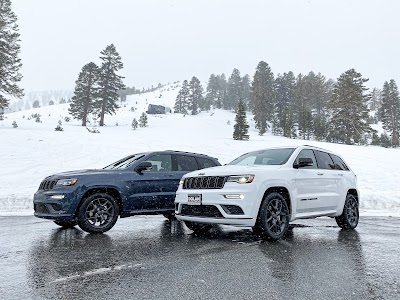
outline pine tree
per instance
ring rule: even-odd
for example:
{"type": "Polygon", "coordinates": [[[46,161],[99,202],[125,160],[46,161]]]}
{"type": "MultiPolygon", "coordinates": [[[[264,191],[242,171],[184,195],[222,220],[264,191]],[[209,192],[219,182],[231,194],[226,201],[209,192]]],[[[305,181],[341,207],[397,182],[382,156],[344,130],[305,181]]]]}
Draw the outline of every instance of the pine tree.
{"type": "Polygon", "coordinates": [[[327,135],[328,109],[328,102],[331,96],[334,83],[332,79],[328,80],[319,72],[316,76],[312,71],[308,75],[308,80],[311,85],[311,102],[313,122],[313,133],[314,137],[318,140],[322,140],[326,139],[327,135]]]}
{"type": "Polygon", "coordinates": [[[146,113],[144,112],[143,112],[139,119],[139,126],[142,127],[147,127],[148,125],[148,118],[146,113]]]}
{"type": "Polygon", "coordinates": [[[224,104],[224,109],[229,110],[237,108],[238,106],[239,99],[242,98],[242,79],[240,75],[240,71],[239,70],[235,68],[232,73],[228,81],[227,96],[225,99],[224,104]]]}
{"type": "Polygon", "coordinates": [[[371,93],[371,97],[369,103],[369,109],[372,111],[377,112],[380,110],[382,98],[382,92],[381,90],[377,88],[373,88],[372,92],[371,93]]]}
{"type": "Polygon", "coordinates": [[[55,129],[55,131],[63,131],[62,125],[62,121],[60,120],[59,119],[58,124],[55,129]]]}
{"type": "Polygon", "coordinates": [[[179,90],[178,94],[175,100],[174,111],[176,113],[181,113],[182,109],[182,90],[179,90]]]}
{"type": "Polygon", "coordinates": [[[298,124],[299,136],[303,139],[311,139],[313,132],[313,127],[312,104],[312,85],[308,76],[301,75],[300,73],[297,77],[296,84],[295,98],[296,104],[296,123],[298,124]]]}
{"type": "Polygon", "coordinates": [[[188,94],[189,96],[188,81],[184,79],[181,90],[179,91],[175,102],[174,111],[177,113],[187,114],[188,112],[188,94]]]}
{"type": "Polygon", "coordinates": [[[277,134],[282,134],[283,136],[291,138],[296,136],[295,131],[295,111],[296,113],[295,102],[296,80],[292,71],[281,75],[279,73],[275,81],[275,97],[274,112],[273,125],[276,124],[273,128],[273,132],[277,134]],[[276,125],[279,128],[275,128],[276,125]]]}
{"type": "Polygon", "coordinates": [[[352,69],[351,69],[340,75],[334,87],[332,96],[329,102],[329,106],[332,115],[329,124],[329,140],[336,142],[349,144],[360,143],[366,134],[372,133],[372,129],[368,123],[369,110],[367,105],[370,97],[370,95],[366,93],[367,89],[364,84],[369,80],[364,78],[363,78],[361,74],[352,69]]]}
{"type": "Polygon", "coordinates": [[[125,88],[125,87],[122,81],[123,77],[115,73],[124,67],[122,61],[121,63],[121,58],[113,44],[111,44],[104,49],[101,53],[102,64],[100,68],[99,83],[99,93],[100,101],[97,102],[97,107],[99,111],[100,121],[100,126],[104,126],[104,118],[105,114],[114,114],[119,107],[117,104],[119,98],[118,91],[125,88]]]}
{"type": "Polygon", "coordinates": [[[82,69],[78,77],[75,88],[74,95],[68,111],[75,119],[82,120],[82,126],[86,126],[87,120],[90,113],[94,112],[96,101],[98,101],[98,94],[99,90],[98,85],[99,73],[99,69],[95,63],[92,62],[85,65],[82,69]]]}
{"type": "Polygon", "coordinates": [[[220,74],[222,75],[217,75],[217,80],[216,80],[218,85],[217,94],[216,100],[215,101],[214,106],[219,109],[223,108],[223,104],[225,101],[226,96],[227,98],[227,83],[226,78],[224,74],[220,74]]]}
{"type": "Polygon", "coordinates": [[[20,35],[18,32],[17,18],[11,7],[11,0],[1,0],[0,3],[0,111],[9,106],[9,100],[7,96],[18,98],[22,98],[23,94],[23,90],[18,85],[22,78],[22,76],[19,72],[22,65],[21,61],[18,56],[20,51],[19,39],[20,35]]]}
{"type": "Polygon", "coordinates": [[[257,66],[252,85],[252,106],[254,117],[256,123],[256,127],[259,131],[259,135],[263,135],[266,131],[268,127],[267,121],[271,121],[273,113],[274,93],[274,76],[269,66],[266,62],[262,61],[257,66]]]}
{"type": "Polygon", "coordinates": [[[382,92],[381,117],[384,129],[390,133],[391,137],[391,143],[393,147],[399,147],[400,123],[400,100],[398,88],[396,82],[392,79],[389,83],[385,81],[382,92]]]}
{"type": "Polygon", "coordinates": [[[252,111],[251,110],[251,80],[249,75],[247,73],[243,78],[242,76],[241,86],[241,90],[242,88],[241,94],[246,110],[252,111]]]}
{"type": "Polygon", "coordinates": [[[198,78],[194,76],[193,76],[190,82],[188,87],[189,91],[188,100],[188,110],[192,113],[190,114],[194,115],[198,114],[198,110],[200,105],[203,100],[203,88],[198,78]]]}
{"type": "Polygon", "coordinates": [[[135,117],[132,122],[132,125],[131,125],[134,130],[136,130],[138,126],[138,122],[135,117]]]}
{"type": "Polygon", "coordinates": [[[240,97],[239,101],[236,115],[235,120],[233,136],[233,139],[238,140],[248,140],[249,138],[248,132],[249,126],[247,123],[245,107],[242,99],[240,97]]]}
{"type": "Polygon", "coordinates": [[[390,138],[386,132],[385,132],[381,134],[380,139],[380,145],[383,147],[387,148],[391,147],[392,143],[390,138]]]}
{"type": "Polygon", "coordinates": [[[207,85],[206,92],[205,100],[205,104],[208,109],[210,109],[211,105],[215,105],[218,100],[219,85],[219,81],[217,76],[213,74],[211,74],[207,85]]]}
{"type": "Polygon", "coordinates": [[[39,108],[40,106],[39,101],[37,100],[35,100],[32,105],[33,108],[39,108]]]}
{"type": "Polygon", "coordinates": [[[54,101],[52,99],[49,103],[50,107],[52,105],[54,105],[54,101]]]}
{"type": "Polygon", "coordinates": [[[12,124],[13,128],[18,128],[18,126],[15,120],[14,120],[12,124]]]}
{"type": "Polygon", "coordinates": [[[65,98],[61,98],[59,102],[59,104],[65,104],[66,102],[65,98]]]}

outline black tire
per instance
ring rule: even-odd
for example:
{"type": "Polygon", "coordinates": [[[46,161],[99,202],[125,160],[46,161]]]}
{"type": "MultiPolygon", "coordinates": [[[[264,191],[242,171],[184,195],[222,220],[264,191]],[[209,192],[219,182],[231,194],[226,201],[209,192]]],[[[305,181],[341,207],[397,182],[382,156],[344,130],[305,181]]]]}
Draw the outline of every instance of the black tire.
{"type": "Polygon", "coordinates": [[[96,193],[84,199],[80,206],[78,210],[78,224],[81,229],[87,232],[96,234],[103,233],[111,229],[115,224],[118,218],[119,212],[119,207],[117,201],[111,196],[107,194],[103,193],[96,193]]]}
{"type": "Polygon", "coordinates": [[[352,194],[348,194],[346,197],[345,203],[343,209],[343,211],[341,215],[335,218],[337,224],[340,228],[347,229],[353,229],[357,227],[359,219],[359,213],[358,202],[356,198],[352,194]]]}
{"type": "Polygon", "coordinates": [[[63,228],[72,228],[77,225],[77,222],[75,221],[54,221],[55,224],[63,228]]]}
{"type": "Polygon", "coordinates": [[[212,226],[211,224],[196,223],[194,222],[184,221],[186,227],[193,231],[196,234],[203,234],[208,232],[211,230],[212,226]]]}
{"type": "Polygon", "coordinates": [[[176,220],[175,213],[173,212],[164,212],[163,215],[164,217],[171,221],[176,220]]]}
{"type": "Polygon", "coordinates": [[[261,231],[263,236],[269,240],[273,241],[278,240],[285,237],[287,233],[289,226],[290,216],[288,207],[286,202],[284,198],[281,194],[277,193],[269,193],[264,199],[261,205],[259,215],[256,226],[252,229],[256,232],[261,231]]]}

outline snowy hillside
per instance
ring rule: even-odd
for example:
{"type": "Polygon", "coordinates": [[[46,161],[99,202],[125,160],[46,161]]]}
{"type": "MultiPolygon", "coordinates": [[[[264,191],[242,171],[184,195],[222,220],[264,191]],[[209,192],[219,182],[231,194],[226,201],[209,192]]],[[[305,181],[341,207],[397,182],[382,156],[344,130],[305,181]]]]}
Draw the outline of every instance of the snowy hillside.
{"type": "Polygon", "coordinates": [[[91,168],[100,168],[127,155],[143,151],[160,150],[168,149],[204,153],[218,158],[222,164],[229,162],[242,153],[253,150],[275,146],[309,144],[335,151],[345,158],[357,175],[362,199],[361,204],[362,214],[400,215],[400,150],[368,146],[353,146],[289,139],[268,134],[259,137],[249,114],[248,119],[250,126],[250,141],[233,141],[232,136],[235,114],[221,110],[184,117],[179,114],[173,114],[154,116],[149,114],[149,127],[132,130],[131,123],[133,118],[139,119],[140,114],[147,110],[148,104],[160,104],[172,108],[179,89],[176,85],[170,85],[151,93],[129,96],[115,116],[105,115],[106,127],[99,127],[100,134],[89,133],[76,119],[66,123],[63,118],[67,116],[69,104],[49,106],[7,114],[5,120],[0,122],[0,155],[2,159],[0,165],[0,214],[32,214],[32,197],[44,177],[61,171],[91,168]],[[42,123],[36,123],[34,119],[27,120],[34,113],[41,114],[42,123]],[[60,119],[64,132],[53,131],[60,119]],[[12,126],[13,121],[17,121],[18,129],[12,126]],[[131,107],[137,109],[132,112],[131,107]]]}

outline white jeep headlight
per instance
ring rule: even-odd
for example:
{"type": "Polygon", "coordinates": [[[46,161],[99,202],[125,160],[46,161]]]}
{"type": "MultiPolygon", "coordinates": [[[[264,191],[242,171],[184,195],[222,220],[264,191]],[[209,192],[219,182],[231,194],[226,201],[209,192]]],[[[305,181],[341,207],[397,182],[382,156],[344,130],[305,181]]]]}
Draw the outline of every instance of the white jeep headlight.
{"type": "Polygon", "coordinates": [[[235,182],[241,184],[247,183],[251,183],[254,179],[255,176],[253,175],[233,175],[228,177],[227,182],[235,182]]]}

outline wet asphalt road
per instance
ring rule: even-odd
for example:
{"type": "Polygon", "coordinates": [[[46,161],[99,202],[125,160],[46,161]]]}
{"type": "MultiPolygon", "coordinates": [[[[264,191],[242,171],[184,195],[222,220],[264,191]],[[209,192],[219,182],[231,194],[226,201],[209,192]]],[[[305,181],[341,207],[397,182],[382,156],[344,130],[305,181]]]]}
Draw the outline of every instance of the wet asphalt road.
{"type": "Polygon", "coordinates": [[[7,299],[400,299],[400,218],[362,218],[356,231],[341,231],[330,218],[298,221],[285,240],[273,243],[262,241],[248,229],[238,229],[231,227],[217,227],[207,236],[195,236],[178,221],[170,222],[159,216],[121,218],[112,230],[102,235],[89,235],[78,229],[60,230],[53,222],[29,217],[0,217],[0,299],[7,299]]]}

